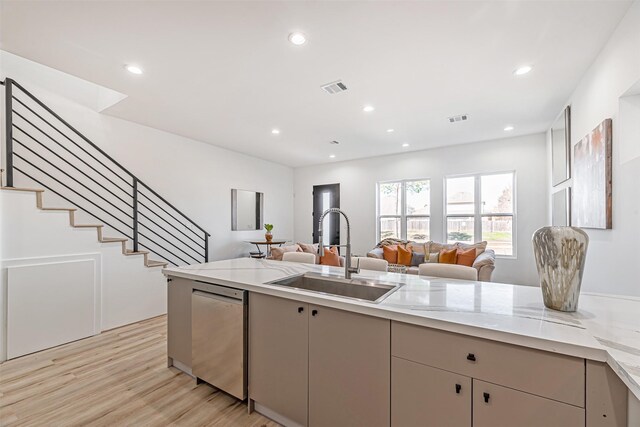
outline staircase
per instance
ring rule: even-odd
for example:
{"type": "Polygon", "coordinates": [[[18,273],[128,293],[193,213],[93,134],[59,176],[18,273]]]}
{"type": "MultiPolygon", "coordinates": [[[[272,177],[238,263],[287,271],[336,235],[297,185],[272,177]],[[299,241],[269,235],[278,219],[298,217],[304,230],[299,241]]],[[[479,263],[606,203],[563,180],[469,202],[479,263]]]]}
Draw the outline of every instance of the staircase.
{"type": "Polygon", "coordinates": [[[97,240],[101,243],[121,242],[123,256],[142,256],[145,266],[150,268],[207,262],[209,255],[209,233],[106,153],[13,79],[7,78],[2,84],[5,90],[5,167],[6,183],[0,190],[30,192],[36,193],[36,207],[43,211],[68,212],[70,226],[74,228],[95,228],[97,240]],[[45,193],[48,201],[56,199],[56,204],[69,204],[74,207],[45,207],[45,193]]]}
{"type": "Polygon", "coordinates": [[[2,190],[12,191],[33,192],[36,196],[36,204],[37,208],[43,211],[67,211],[69,215],[69,222],[71,227],[78,228],[95,228],[97,232],[97,240],[101,243],[106,243],[121,242],[122,246],[122,254],[126,256],[143,255],[144,259],[144,265],[149,268],[156,267],[164,267],[168,265],[168,261],[149,260],[149,251],[134,251],[127,248],[128,239],[120,237],[107,237],[103,236],[104,224],[77,224],[75,221],[75,214],[78,208],[50,207],[43,206],[43,195],[46,190],[28,188],[6,187],[1,187],[2,190]]]}

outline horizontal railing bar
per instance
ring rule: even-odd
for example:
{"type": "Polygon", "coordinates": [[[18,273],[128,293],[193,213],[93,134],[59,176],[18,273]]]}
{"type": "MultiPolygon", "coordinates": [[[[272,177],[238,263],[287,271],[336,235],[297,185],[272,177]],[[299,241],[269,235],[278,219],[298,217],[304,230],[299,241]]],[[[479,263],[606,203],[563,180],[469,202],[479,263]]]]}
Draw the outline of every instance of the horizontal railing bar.
{"type": "MultiPolygon", "coordinates": [[[[11,78],[6,78],[2,83],[4,86],[7,82],[13,87],[17,87],[23,93],[30,98],[38,105],[87,143],[99,153],[132,179],[137,181],[156,197],[176,212],[191,224],[204,233],[204,239],[205,245],[210,234],[185,214],[169,202],[150,187],[141,181],[126,168],[109,155],[36,97],[28,90],[11,78]]],[[[104,163],[77,142],[72,139],[22,101],[12,94],[9,93],[7,99],[16,101],[25,108],[65,138],[107,170],[131,187],[134,185],[125,179],[118,173],[104,163]]],[[[84,160],[54,139],[33,123],[12,108],[6,108],[18,115],[24,120],[85,164],[109,182],[128,195],[130,194],[104,175],[84,160]]],[[[21,157],[20,158],[55,180],[102,210],[113,216],[112,214],[84,197],[21,157]]],[[[160,206],[146,194],[145,197],[183,226],[184,224],[160,206]]],[[[184,227],[191,231],[198,238],[203,238],[188,227],[184,227]]],[[[34,140],[36,139],[21,129],[20,130],[34,140]]],[[[36,140],[41,146],[42,142],[36,140]]],[[[11,104],[7,102],[8,107],[11,104]]],[[[131,228],[128,224],[127,227],[131,228]]]]}
{"type": "MultiPolygon", "coordinates": [[[[145,207],[148,211],[152,213],[179,232],[184,236],[203,249],[205,249],[204,246],[200,245],[197,241],[194,240],[181,230],[173,224],[164,218],[159,215],[142,202],[142,201],[138,200],[138,202],[141,206],[145,207]]],[[[144,216],[159,227],[161,228],[163,227],[158,224],[157,224],[151,219],[144,215],[144,216]]],[[[142,212],[139,211],[142,216],[142,212]]],[[[167,231],[170,234],[169,232],[167,231]]]]}
{"type": "Polygon", "coordinates": [[[209,236],[210,236],[210,234],[187,216],[187,215],[182,212],[166,200],[147,185],[143,182],[139,181],[140,184],[150,191],[150,192],[161,200],[181,215],[195,226],[204,233],[209,236]]]}
{"type": "MultiPolygon", "coordinates": [[[[172,252],[165,248],[161,245],[151,239],[147,236],[145,235],[141,232],[139,232],[140,235],[154,244],[161,248],[175,257],[186,263],[190,265],[191,264],[187,261],[176,255],[172,252]]],[[[145,246],[141,243],[138,243],[143,246],[145,246]]]]}
{"type": "MultiPolygon", "coordinates": [[[[70,154],[76,158],[81,162],[90,168],[98,174],[108,182],[112,183],[116,187],[129,196],[132,197],[132,195],[128,193],[129,192],[118,185],[95,168],[85,160],[80,157],[75,153],[58,141],[52,137],[44,131],[39,127],[23,116],[17,111],[13,110],[13,112],[28,123],[42,134],[55,143],[70,154]]],[[[22,132],[26,133],[24,130],[20,129],[22,132]]],[[[13,124],[14,126],[18,127],[17,125],[13,124]]]]}
{"type": "Polygon", "coordinates": [[[133,239],[131,236],[112,225],[108,222],[102,219],[98,216],[92,213],[87,209],[81,206],[77,203],[64,196],[45,184],[39,180],[33,177],[27,173],[16,166],[14,168],[29,178],[45,188],[73,205],[77,206],[91,215],[97,219],[101,222],[107,225],[115,230],[129,239],[133,239]]]}
{"type": "Polygon", "coordinates": [[[70,129],[100,153],[129,175],[130,177],[134,178],[135,176],[119,163],[96,145],[56,113],[43,103],[20,84],[11,79],[13,84],[17,87],[39,105],[56,118],[70,129]]]}
{"type": "MultiPolygon", "coordinates": [[[[193,248],[189,245],[155,222],[139,211],[139,215],[147,219],[171,236],[193,251],[199,254],[198,250],[193,248]]],[[[167,239],[161,236],[156,232],[145,226],[147,229],[157,236],[171,244],[177,248],[188,256],[192,256],[189,253],[182,249],[181,249],[174,243],[169,242],[167,239]]],[[[138,221],[139,224],[144,226],[144,223],[142,221],[138,221]]]]}
{"type": "MultiPolygon", "coordinates": [[[[33,154],[65,175],[82,186],[90,192],[103,200],[112,206],[126,216],[132,219],[134,218],[125,211],[110,201],[75,178],[63,170],[59,168],[51,162],[40,155],[20,141],[15,138],[12,139],[18,143],[18,144],[29,151],[33,154]]],[[[45,174],[47,172],[41,171],[45,174]]]]}
{"type": "MultiPolygon", "coordinates": [[[[33,114],[39,118],[53,129],[68,140],[85,153],[92,158],[106,169],[119,178],[128,185],[132,186],[132,183],[130,183],[125,179],[106,165],[95,156],[81,146],[67,135],[61,131],[56,127],[50,123],[31,108],[25,104],[19,99],[14,96],[13,98],[19,103],[26,108],[33,114]]],[[[14,108],[13,112],[17,112],[14,108]]]]}
{"type": "Polygon", "coordinates": [[[165,261],[172,265],[177,267],[179,265],[174,262],[170,260],[165,256],[159,254],[153,249],[152,249],[145,245],[141,243],[139,243],[139,247],[140,246],[152,252],[153,252],[154,255],[157,255],[165,261]]]}
{"type": "MultiPolygon", "coordinates": [[[[100,183],[83,171],[77,167],[38,140],[23,130],[18,126],[14,124],[12,125],[18,129],[34,141],[53,154],[81,173],[92,181],[96,184],[131,208],[133,209],[133,206],[100,183]]],[[[25,145],[19,141],[18,141],[21,145],[25,145]]],[[[15,140],[17,138],[12,138],[15,140]]]]}
{"type": "Polygon", "coordinates": [[[56,178],[52,176],[18,154],[18,153],[14,152],[15,157],[16,156],[42,173],[46,175],[77,195],[81,197],[98,208],[122,223],[129,228],[133,228],[131,226],[120,219],[104,208],[101,207],[94,202],[88,199],[56,178]]]}
{"type": "MultiPolygon", "coordinates": [[[[158,208],[160,209],[188,230],[190,231],[197,237],[204,240],[204,238],[196,233],[196,232],[192,230],[178,219],[176,218],[170,213],[162,207],[159,205],[152,199],[143,193],[139,191],[139,194],[143,195],[144,197],[152,203],[158,208]]],[[[152,212],[159,217],[161,217],[160,216],[148,207],[145,204],[144,206],[152,212]]],[[[169,222],[167,220],[163,218],[165,222],[169,222]]],[[[139,203],[142,204],[141,200],[139,203]]]]}

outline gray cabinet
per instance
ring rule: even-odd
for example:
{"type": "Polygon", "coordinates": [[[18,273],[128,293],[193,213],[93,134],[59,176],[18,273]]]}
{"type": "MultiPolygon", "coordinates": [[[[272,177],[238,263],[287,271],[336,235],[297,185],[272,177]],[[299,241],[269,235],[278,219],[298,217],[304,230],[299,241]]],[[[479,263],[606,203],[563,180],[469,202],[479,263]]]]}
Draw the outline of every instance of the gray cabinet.
{"type": "Polygon", "coordinates": [[[308,304],[260,294],[251,293],[249,297],[249,398],[300,425],[307,426],[308,388],[308,304]]]}
{"type": "Polygon", "coordinates": [[[576,427],[585,425],[585,412],[582,408],[493,384],[473,379],[473,427],[510,427],[514,426],[525,427],[576,427]]]}
{"type": "Polygon", "coordinates": [[[468,377],[392,356],[391,373],[392,371],[391,423],[392,427],[422,427],[427,426],[450,427],[471,427],[472,380],[468,377]]]}
{"type": "Polygon", "coordinates": [[[388,426],[390,417],[390,321],[352,313],[259,294],[251,293],[249,300],[249,397],[258,404],[299,425],[316,427],[327,426],[388,426]]]}
{"type": "Polygon", "coordinates": [[[192,360],[191,349],[191,298],[193,281],[181,278],[173,277],[168,282],[168,296],[167,319],[168,324],[167,337],[167,353],[169,360],[169,366],[179,361],[183,366],[181,367],[191,371],[192,360]]]}
{"type": "Polygon", "coordinates": [[[309,425],[313,427],[334,426],[388,426],[390,418],[390,324],[389,320],[318,306],[310,305],[309,332],[309,425]]]}

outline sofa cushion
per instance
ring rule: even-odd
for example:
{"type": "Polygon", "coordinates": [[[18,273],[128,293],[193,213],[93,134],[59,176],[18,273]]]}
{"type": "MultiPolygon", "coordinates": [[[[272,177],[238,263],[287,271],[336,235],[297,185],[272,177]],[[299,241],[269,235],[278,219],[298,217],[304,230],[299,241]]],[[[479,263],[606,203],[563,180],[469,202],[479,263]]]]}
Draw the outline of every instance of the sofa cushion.
{"type": "Polygon", "coordinates": [[[439,258],[439,263],[446,264],[456,264],[457,250],[456,248],[450,249],[444,249],[444,248],[440,250],[438,260],[439,258]]]}
{"type": "Polygon", "coordinates": [[[425,262],[428,263],[438,263],[439,261],[439,253],[429,253],[429,255],[428,260],[426,257],[425,262]]]}
{"type": "Polygon", "coordinates": [[[419,253],[423,254],[427,253],[426,251],[426,247],[425,243],[409,242],[406,246],[406,248],[411,250],[414,253],[419,253]]]}
{"type": "Polygon", "coordinates": [[[472,247],[467,249],[457,248],[456,264],[463,265],[468,267],[472,267],[477,255],[476,256],[477,249],[472,247]]]}
{"type": "Polygon", "coordinates": [[[494,266],[495,262],[495,253],[492,249],[488,249],[481,254],[477,256],[473,264],[473,267],[479,270],[485,266],[494,266]]]}
{"type": "Polygon", "coordinates": [[[396,245],[387,245],[382,247],[383,251],[383,256],[385,260],[391,264],[397,264],[398,252],[398,246],[396,245]]]}
{"type": "Polygon", "coordinates": [[[377,258],[380,259],[384,259],[383,250],[381,247],[376,247],[367,253],[367,257],[377,258]]]}
{"type": "Polygon", "coordinates": [[[398,252],[397,259],[397,263],[403,265],[407,266],[411,266],[412,257],[412,253],[411,249],[406,249],[402,246],[398,246],[397,248],[398,252]]]}
{"type": "Polygon", "coordinates": [[[317,244],[298,243],[298,244],[301,248],[303,252],[317,254],[318,252],[318,244],[317,244]]]}
{"type": "Polygon", "coordinates": [[[426,252],[431,253],[439,253],[442,249],[449,250],[456,248],[456,244],[441,243],[432,241],[430,241],[425,244],[426,252]]]}
{"type": "Polygon", "coordinates": [[[486,249],[487,245],[487,241],[481,241],[483,242],[479,242],[472,244],[468,244],[460,242],[457,242],[456,245],[459,248],[464,249],[475,248],[476,250],[476,256],[477,256],[483,253],[486,249]]]}
{"type": "Polygon", "coordinates": [[[416,267],[425,262],[425,255],[424,253],[412,252],[411,266],[416,266],[416,267]]]}
{"type": "Polygon", "coordinates": [[[293,245],[292,245],[277,247],[272,247],[271,250],[271,258],[275,260],[282,261],[283,254],[286,252],[302,252],[302,251],[301,247],[297,244],[293,245]]]}

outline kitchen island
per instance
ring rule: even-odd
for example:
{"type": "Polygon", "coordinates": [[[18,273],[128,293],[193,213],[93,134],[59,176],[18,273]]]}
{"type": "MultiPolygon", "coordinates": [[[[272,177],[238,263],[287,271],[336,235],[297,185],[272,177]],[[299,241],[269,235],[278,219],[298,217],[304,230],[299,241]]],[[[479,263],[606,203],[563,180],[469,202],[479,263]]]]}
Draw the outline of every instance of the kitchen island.
{"type": "Polygon", "coordinates": [[[249,398],[259,411],[289,425],[323,425],[332,421],[325,412],[335,413],[342,421],[358,415],[357,407],[361,404],[380,425],[405,425],[429,415],[432,425],[496,425],[496,420],[516,422],[518,414],[549,424],[549,416],[558,425],[635,425],[640,395],[640,299],[607,295],[582,294],[577,313],[562,313],[544,308],[540,290],[536,287],[430,278],[362,270],[358,276],[402,285],[379,303],[374,303],[274,285],[266,283],[309,272],[339,276],[344,272],[339,268],[246,258],[163,270],[171,280],[169,284],[169,362],[190,372],[190,310],[187,306],[192,290],[211,283],[249,291],[249,398]],[[282,381],[283,390],[270,381],[282,381]],[[327,375],[327,368],[336,371],[336,375],[327,375]],[[327,395],[333,383],[337,388],[327,395]],[[326,348],[338,344],[343,348],[326,348]]]}

